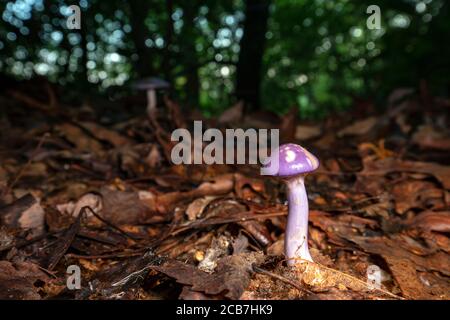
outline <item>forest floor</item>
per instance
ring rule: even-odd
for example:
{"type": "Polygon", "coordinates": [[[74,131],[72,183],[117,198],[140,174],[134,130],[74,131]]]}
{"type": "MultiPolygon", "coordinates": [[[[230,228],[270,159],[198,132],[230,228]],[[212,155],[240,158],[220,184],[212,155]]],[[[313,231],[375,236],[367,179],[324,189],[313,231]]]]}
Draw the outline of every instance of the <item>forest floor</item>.
{"type": "MultiPolygon", "coordinates": [[[[449,100],[432,96],[423,85],[420,90],[396,89],[387,100],[384,113],[377,112],[369,102],[351,112],[336,114],[321,122],[300,122],[293,111],[278,119],[254,115],[243,117],[239,105],[232,107],[219,120],[203,119],[203,127],[260,128],[281,128],[282,142],[297,142],[321,159],[321,167],[306,178],[310,209],[309,244],[315,263],[304,263],[288,268],[283,255],[283,241],[287,210],[285,187],[282,182],[259,174],[258,166],[242,165],[173,165],[170,161],[170,134],[176,127],[192,128],[192,119],[202,119],[194,113],[189,114],[168,98],[158,106],[159,113],[150,119],[145,114],[145,102],[141,101],[142,115],[114,122],[101,107],[87,103],[78,108],[61,105],[54,90],[43,82],[41,90],[11,89],[0,97],[0,102],[5,108],[1,117],[0,186],[0,299],[372,299],[450,299],[450,169],[449,100]],[[81,289],[69,290],[67,281],[71,265],[80,266],[81,289]],[[379,277],[381,285],[369,285],[368,276],[379,277]]],[[[120,111],[127,113],[125,103],[120,111]]]]}

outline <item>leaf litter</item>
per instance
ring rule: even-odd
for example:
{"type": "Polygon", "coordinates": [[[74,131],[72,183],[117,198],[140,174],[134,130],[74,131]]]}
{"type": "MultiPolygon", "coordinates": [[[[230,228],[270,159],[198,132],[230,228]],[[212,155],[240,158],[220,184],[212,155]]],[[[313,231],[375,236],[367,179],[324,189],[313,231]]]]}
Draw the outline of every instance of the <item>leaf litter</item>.
{"type": "MultiPolygon", "coordinates": [[[[322,168],[306,178],[310,205],[310,247],[315,263],[301,263],[288,268],[283,255],[284,231],[287,216],[286,192],[280,182],[261,176],[257,167],[249,165],[174,165],[169,161],[171,148],[170,132],[178,127],[190,128],[189,121],[197,119],[168,97],[155,115],[124,119],[110,115],[108,121],[93,109],[87,114],[71,108],[69,118],[63,110],[48,118],[16,119],[12,112],[6,119],[11,130],[2,133],[0,159],[0,292],[3,299],[387,299],[449,299],[450,278],[450,183],[448,115],[445,110],[446,101],[435,98],[432,110],[422,111],[420,93],[400,89],[394,91],[384,113],[331,118],[315,124],[299,121],[294,110],[283,117],[269,120],[255,116],[259,128],[280,127],[283,139],[303,144],[321,158],[322,168]],[[65,286],[67,266],[75,264],[81,267],[82,289],[71,292],[65,286]],[[367,277],[369,266],[378,266],[382,276],[379,289],[369,285],[367,277]]],[[[223,127],[245,127],[249,119],[239,103],[224,112],[218,123],[223,127]]],[[[47,106],[36,105],[34,98],[21,95],[17,107],[40,115],[47,112],[47,106]]],[[[217,125],[213,120],[202,119],[206,128],[217,125]]]]}

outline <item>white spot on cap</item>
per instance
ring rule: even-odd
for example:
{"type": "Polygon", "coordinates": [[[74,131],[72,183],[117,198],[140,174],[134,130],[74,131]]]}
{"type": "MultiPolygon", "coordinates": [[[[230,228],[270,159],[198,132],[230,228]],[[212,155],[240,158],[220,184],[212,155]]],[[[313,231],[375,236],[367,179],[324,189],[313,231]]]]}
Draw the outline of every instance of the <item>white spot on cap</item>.
{"type": "Polygon", "coordinates": [[[290,150],[287,150],[285,158],[286,162],[290,163],[291,162],[295,160],[296,159],[296,155],[294,151],[290,150]]]}

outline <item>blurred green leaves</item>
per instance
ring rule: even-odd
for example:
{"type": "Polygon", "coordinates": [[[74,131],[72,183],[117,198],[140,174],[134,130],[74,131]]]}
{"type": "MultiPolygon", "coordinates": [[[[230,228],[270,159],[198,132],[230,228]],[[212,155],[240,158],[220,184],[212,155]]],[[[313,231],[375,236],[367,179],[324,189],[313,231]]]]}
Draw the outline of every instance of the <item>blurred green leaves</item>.
{"type": "MultiPolygon", "coordinates": [[[[194,102],[206,115],[215,115],[235,102],[234,89],[237,62],[242,31],[244,0],[225,1],[215,0],[206,2],[192,1],[187,8],[183,0],[152,0],[145,18],[145,28],[137,38],[132,26],[133,16],[126,1],[114,0],[109,1],[89,0],[77,1],[81,7],[84,26],[80,32],[64,29],[64,16],[60,14],[63,7],[74,1],[13,0],[0,3],[0,71],[22,78],[43,75],[63,85],[70,84],[75,89],[95,88],[100,93],[112,86],[121,86],[140,76],[142,70],[136,69],[137,53],[136,41],[142,42],[148,50],[145,58],[155,75],[170,78],[179,99],[187,104],[193,94],[191,82],[194,76],[198,78],[198,100],[194,102]],[[169,36],[168,29],[171,24],[174,33],[169,36]]],[[[262,99],[264,108],[282,113],[294,106],[298,106],[301,117],[321,117],[332,111],[338,111],[352,106],[354,97],[383,98],[394,88],[401,86],[416,86],[421,79],[426,80],[437,93],[449,94],[449,51],[448,39],[450,32],[449,2],[444,0],[360,1],[338,0],[273,0],[270,10],[269,26],[263,64],[262,99]],[[381,8],[382,30],[368,30],[366,8],[375,3],[381,8]]]]}

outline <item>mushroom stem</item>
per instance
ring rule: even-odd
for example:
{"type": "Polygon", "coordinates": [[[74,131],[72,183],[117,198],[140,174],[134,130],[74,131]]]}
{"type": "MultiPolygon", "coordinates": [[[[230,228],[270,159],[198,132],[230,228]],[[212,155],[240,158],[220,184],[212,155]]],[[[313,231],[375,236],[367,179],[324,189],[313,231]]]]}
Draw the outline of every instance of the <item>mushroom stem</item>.
{"type": "Polygon", "coordinates": [[[151,89],[147,91],[147,112],[149,116],[153,114],[156,110],[157,102],[156,94],[156,90],[152,89],[151,89]]]}
{"type": "Polygon", "coordinates": [[[312,261],[308,247],[308,219],[309,211],[307,195],[304,184],[304,174],[287,180],[289,208],[288,217],[285,235],[285,253],[288,265],[292,266],[304,260],[312,261]]]}

